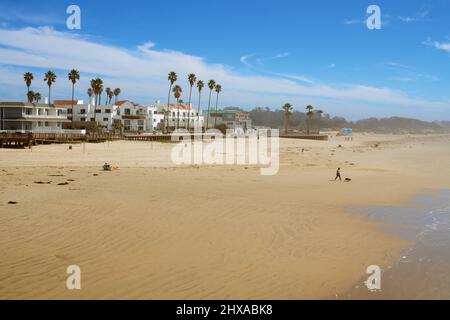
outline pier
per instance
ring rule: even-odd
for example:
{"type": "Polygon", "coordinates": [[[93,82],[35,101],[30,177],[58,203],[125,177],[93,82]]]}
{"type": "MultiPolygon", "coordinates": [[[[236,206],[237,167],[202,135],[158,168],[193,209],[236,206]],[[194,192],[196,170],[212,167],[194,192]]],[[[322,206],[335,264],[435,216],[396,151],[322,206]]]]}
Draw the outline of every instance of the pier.
{"type": "Polygon", "coordinates": [[[303,134],[280,134],[280,138],[297,139],[315,140],[324,141],[328,141],[328,135],[314,134],[307,135],[303,134]]]}

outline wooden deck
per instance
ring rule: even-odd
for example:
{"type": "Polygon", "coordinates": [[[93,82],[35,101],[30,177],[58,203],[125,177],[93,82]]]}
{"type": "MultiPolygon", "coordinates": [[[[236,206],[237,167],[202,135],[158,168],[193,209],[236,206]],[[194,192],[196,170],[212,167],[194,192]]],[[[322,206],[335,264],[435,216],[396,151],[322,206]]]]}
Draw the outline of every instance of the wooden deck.
{"type": "Polygon", "coordinates": [[[32,145],[43,144],[73,143],[79,143],[83,142],[98,143],[104,142],[112,140],[117,140],[122,138],[122,136],[114,134],[89,134],[85,135],[79,134],[51,133],[0,133],[0,148],[18,148],[31,147],[32,145]]]}
{"type": "Polygon", "coordinates": [[[26,134],[14,133],[0,133],[0,148],[19,148],[30,147],[33,143],[33,137],[31,133],[26,134]]]}
{"type": "Polygon", "coordinates": [[[324,141],[328,141],[328,135],[312,134],[308,135],[302,134],[284,134],[279,136],[281,137],[279,138],[297,139],[316,140],[324,141]]]}

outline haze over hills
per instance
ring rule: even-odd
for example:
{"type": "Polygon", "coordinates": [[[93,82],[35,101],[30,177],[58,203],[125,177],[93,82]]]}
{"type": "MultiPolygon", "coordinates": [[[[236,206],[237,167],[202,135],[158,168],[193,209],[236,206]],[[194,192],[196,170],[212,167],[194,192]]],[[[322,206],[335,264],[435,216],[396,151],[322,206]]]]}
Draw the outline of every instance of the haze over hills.
{"type": "MultiPolygon", "coordinates": [[[[342,117],[332,117],[331,115],[324,113],[321,118],[320,123],[320,128],[337,130],[341,128],[347,127],[360,132],[399,133],[441,133],[450,132],[450,121],[437,121],[429,122],[416,119],[400,117],[376,118],[370,118],[354,121],[349,121],[342,117]]],[[[274,128],[280,128],[284,126],[284,112],[280,110],[273,111],[268,108],[256,108],[250,111],[254,126],[266,126],[274,128]]],[[[289,129],[305,130],[307,123],[307,117],[305,112],[294,111],[289,118],[289,129]]],[[[317,130],[317,115],[314,115],[311,126],[312,130],[317,130]]]]}

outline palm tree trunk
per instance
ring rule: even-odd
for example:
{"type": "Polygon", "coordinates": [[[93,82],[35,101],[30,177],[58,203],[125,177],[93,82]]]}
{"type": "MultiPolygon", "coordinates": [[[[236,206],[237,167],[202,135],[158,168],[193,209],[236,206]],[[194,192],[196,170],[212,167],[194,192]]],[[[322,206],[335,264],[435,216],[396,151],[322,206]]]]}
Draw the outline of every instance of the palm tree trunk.
{"type": "Polygon", "coordinates": [[[172,82],[169,87],[168,97],[167,108],[167,112],[168,116],[166,116],[166,112],[164,112],[165,118],[167,118],[164,122],[166,123],[167,120],[167,125],[165,134],[166,133],[168,133],[169,127],[170,110],[170,106],[169,108],[170,102],[170,97],[172,85],[172,82]]]}
{"type": "Polygon", "coordinates": [[[284,117],[284,130],[286,135],[288,130],[287,129],[287,124],[288,122],[287,117],[288,119],[287,114],[285,114],[284,117]]]}
{"type": "Polygon", "coordinates": [[[180,128],[179,127],[180,111],[179,99],[177,99],[177,122],[176,129],[180,128]]]}
{"type": "Polygon", "coordinates": [[[51,101],[51,87],[49,84],[49,97],[48,104],[50,107],[51,101]]]}
{"type": "Polygon", "coordinates": [[[214,119],[214,129],[216,126],[217,115],[218,107],[218,103],[219,93],[217,93],[216,100],[216,104],[215,109],[216,115],[214,119]]]}
{"type": "Polygon", "coordinates": [[[191,101],[192,89],[192,85],[190,86],[189,101],[188,117],[187,128],[188,132],[190,129],[190,118],[191,108],[190,110],[191,105],[191,101]]]}
{"type": "Polygon", "coordinates": [[[310,118],[308,115],[307,124],[307,135],[311,134],[310,133],[310,118]]]}
{"type": "Polygon", "coordinates": [[[74,112],[74,102],[73,104],[74,100],[74,83],[72,86],[72,99],[71,103],[72,107],[72,117],[71,115],[72,128],[73,130],[73,126],[74,118],[73,116],[74,112]]]}
{"type": "Polygon", "coordinates": [[[210,109],[210,105],[212,90],[210,90],[209,98],[208,107],[207,117],[206,130],[208,130],[209,124],[209,119],[210,109]]]}
{"type": "Polygon", "coordinates": [[[201,92],[199,92],[199,95],[198,108],[197,121],[197,125],[201,124],[200,123],[200,110],[201,96],[201,92]]]}

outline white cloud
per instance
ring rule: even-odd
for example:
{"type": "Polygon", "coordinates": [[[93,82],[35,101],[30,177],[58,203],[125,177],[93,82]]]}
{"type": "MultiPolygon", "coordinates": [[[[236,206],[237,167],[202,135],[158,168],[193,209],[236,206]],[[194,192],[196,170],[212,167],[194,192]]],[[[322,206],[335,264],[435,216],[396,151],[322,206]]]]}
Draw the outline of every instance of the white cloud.
{"type": "Polygon", "coordinates": [[[421,22],[426,21],[430,21],[429,16],[430,12],[430,8],[429,6],[425,6],[421,8],[420,9],[415,15],[411,16],[398,16],[398,19],[403,22],[406,23],[421,22]]]}
{"type": "Polygon", "coordinates": [[[450,43],[444,43],[436,41],[432,41],[430,38],[423,42],[421,42],[425,45],[427,45],[433,47],[437,49],[442,50],[449,52],[450,52],[450,43]]]}
{"type": "MultiPolygon", "coordinates": [[[[181,86],[187,86],[186,75],[194,71],[201,80],[214,79],[223,86],[223,103],[229,105],[238,105],[246,107],[262,106],[278,106],[288,101],[294,101],[300,105],[311,103],[327,103],[331,110],[335,105],[345,105],[349,110],[341,110],[341,115],[351,111],[357,113],[357,106],[363,104],[383,105],[393,107],[402,107],[407,113],[412,107],[421,108],[446,108],[450,106],[448,102],[431,101],[420,99],[413,99],[404,93],[386,88],[379,88],[363,85],[353,85],[349,84],[338,87],[319,84],[302,75],[282,74],[268,76],[258,75],[244,75],[225,65],[208,63],[204,58],[170,50],[157,50],[154,43],[148,42],[132,50],[99,43],[88,38],[70,33],[55,31],[49,28],[29,28],[14,30],[0,29],[0,65],[0,81],[11,86],[23,85],[21,71],[27,68],[52,69],[56,70],[59,77],[54,89],[54,97],[64,98],[70,94],[70,87],[66,81],[68,69],[76,68],[82,72],[82,80],[77,87],[78,93],[84,94],[88,86],[89,79],[97,75],[103,78],[107,87],[122,87],[123,95],[146,104],[155,98],[164,98],[167,94],[167,73],[172,70],[178,72],[181,86]],[[6,66],[16,66],[16,73],[9,67],[6,75],[6,66]]],[[[40,90],[45,93],[46,88],[41,79],[36,79],[33,85],[38,85],[40,90]]],[[[241,62],[248,63],[253,54],[241,57],[241,62]]]]}

